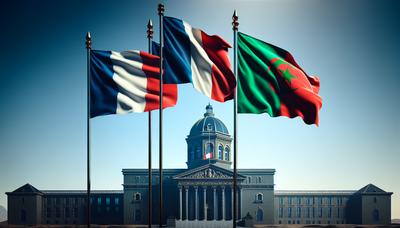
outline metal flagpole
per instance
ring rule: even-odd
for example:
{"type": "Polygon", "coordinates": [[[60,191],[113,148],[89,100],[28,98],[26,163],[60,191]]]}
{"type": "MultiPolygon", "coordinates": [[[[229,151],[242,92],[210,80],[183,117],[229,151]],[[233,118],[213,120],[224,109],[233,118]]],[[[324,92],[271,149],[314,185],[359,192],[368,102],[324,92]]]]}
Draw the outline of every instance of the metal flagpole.
{"type": "Polygon", "coordinates": [[[90,77],[91,79],[90,71],[90,67],[91,63],[90,59],[91,51],[91,36],[90,32],[87,32],[86,39],[87,59],[87,200],[86,204],[87,210],[86,209],[87,223],[87,227],[90,227],[90,188],[91,190],[90,183],[90,77]]]}
{"type": "Polygon", "coordinates": [[[163,173],[162,168],[163,170],[162,163],[162,139],[163,113],[163,48],[164,44],[163,27],[164,5],[159,3],[158,7],[160,34],[159,33],[160,45],[160,85],[159,90],[160,88],[160,93],[159,98],[160,96],[159,107],[159,187],[160,185],[159,198],[160,202],[159,203],[159,227],[162,227],[163,211],[163,173]]]}
{"type": "MultiPolygon", "coordinates": [[[[148,114],[148,227],[151,227],[152,221],[152,146],[151,148],[152,140],[152,135],[151,131],[152,127],[152,120],[151,111],[149,111],[148,114]]],[[[153,25],[151,20],[149,20],[147,26],[148,49],[148,50],[151,55],[152,53],[151,43],[153,36],[153,25]]]]}
{"type": "MultiPolygon", "coordinates": [[[[234,157],[233,159],[234,165],[233,163],[234,168],[233,187],[233,228],[236,228],[237,214],[236,215],[237,209],[237,200],[238,200],[236,195],[237,189],[237,154],[238,152],[237,133],[237,86],[234,91],[234,145],[234,149],[233,153],[234,157]]],[[[238,17],[235,10],[233,15],[232,18],[232,25],[234,40],[234,74],[237,80],[237,32],[239,23],[238,21],[238,17]]]]}

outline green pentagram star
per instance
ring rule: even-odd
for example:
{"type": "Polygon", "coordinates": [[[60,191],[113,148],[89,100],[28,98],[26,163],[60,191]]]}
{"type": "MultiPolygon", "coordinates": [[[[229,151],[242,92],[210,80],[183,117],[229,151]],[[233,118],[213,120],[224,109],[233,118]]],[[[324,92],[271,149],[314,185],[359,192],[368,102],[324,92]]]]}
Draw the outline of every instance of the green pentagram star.
{"type": "Polygon", "coordinates": [[[288,81],[289,84],[291,84],[291,79],[294,78],[298,78],[295,76],[291,75],[288,69],[290,68],[285,68],[287,69],[283,72],[282,72],[284,80],[288,81]]]}

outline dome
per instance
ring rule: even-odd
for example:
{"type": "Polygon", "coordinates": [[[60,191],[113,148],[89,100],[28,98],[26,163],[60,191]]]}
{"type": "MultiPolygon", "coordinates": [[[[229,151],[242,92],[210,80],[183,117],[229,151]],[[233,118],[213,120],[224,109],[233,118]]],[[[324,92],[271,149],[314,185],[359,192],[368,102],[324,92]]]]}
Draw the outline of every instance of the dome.
{"type": "Polygon", "coordinates": [[[218,118],[214,117],[213,108],[209,103],[206,107],[206,113],[205,113],[203,118],[197,121],[193,126],[190,131],[190,136],[199,135],[203,133],[213,132],[214,133],[220,133],[224,134],[229,135],[227,128],[224,123],[220,120],[218,118]]]}

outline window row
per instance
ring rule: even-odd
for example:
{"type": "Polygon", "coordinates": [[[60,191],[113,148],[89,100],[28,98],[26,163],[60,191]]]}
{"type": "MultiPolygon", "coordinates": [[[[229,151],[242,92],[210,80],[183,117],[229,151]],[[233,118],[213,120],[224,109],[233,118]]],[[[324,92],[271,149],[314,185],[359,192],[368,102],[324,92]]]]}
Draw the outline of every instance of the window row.
{"type": "Polygon", "coordinates": [[[204,155],[210,153],[212,154],[212,158],[216,158],[220,160],[224,160],[229,161],[230,155],[230,148],[229,146],[225,146],[225,147],[221,144],[219,144],[218,148],[218,152],[216,155],[214,145],[213,143],[206,143],[202,154],[201,148],[199,145],[195,147],[189,147],[189,155],[188,159],[189,161],[201,159],[204,159],[204,155]]]}
{"type": "Polygon", "coordinates": [[[281,206],[278,210],[278,217],[281,218],[286,217],[290,218],[295,217],[299,218],[303,217],[308,218],[313,218],[318,217],[320,218],[325,217],[330,218],[334,217],[339,218],[344,216],[344,209],[342,208],[331,208],[333,207],[325,208],[319,208],[309,207],[305,208],[297,207],[290,207],[286,210],[282,207],[281,206]]]}
{"type": "Polygon", "coordinates": [[[279,204],[283,205],[285,201],[287,204],[292,205],[290,204],[307,205],[319,204],[321,205],[325,204],[330,205],[336,204],[337,205],[343,205],[343,201],[344,203],[348,197],[339,197],[327,196],[329,197],[323,196],[318,196],[314,197],[314,196],[309,197],[293,196],[289,196],[285,197],[279,197],[279,204]]]}

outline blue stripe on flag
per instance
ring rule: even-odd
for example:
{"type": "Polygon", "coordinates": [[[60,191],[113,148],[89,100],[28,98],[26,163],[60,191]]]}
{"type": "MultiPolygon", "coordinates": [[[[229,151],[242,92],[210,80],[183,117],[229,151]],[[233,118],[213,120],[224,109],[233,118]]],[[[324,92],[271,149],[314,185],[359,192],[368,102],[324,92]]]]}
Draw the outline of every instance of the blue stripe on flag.
{"type": "Polygon", "coordinates": [[[90,107],[91,111],[90,116],[93,117],[101,115],[114,114],[116,113],[118,88],[116,84],[113,79],[114,72],[110,56],[111,56],[111,51],[107,51],[91,50],[91,62],[90,69],[91,73],[90,88],[90,94],[91,98],[90,103],[90,107]]]}
{"type": "MultiPolygon", "coordinates": [[[[169,17],[164,17],[164,58],[164,82],[168,84],[179,84],[188,83],[192,82],[191,61],[190,42],[189,37],[184,28],[183,21],[175,18],[169,17]]],[[[154,53],[157,53],[156,50],[153,49],[154,53]]]]}

